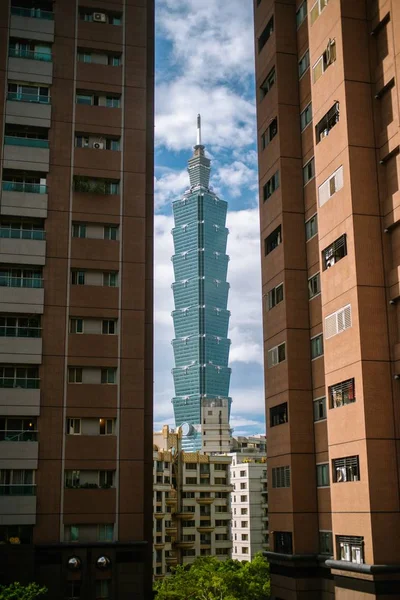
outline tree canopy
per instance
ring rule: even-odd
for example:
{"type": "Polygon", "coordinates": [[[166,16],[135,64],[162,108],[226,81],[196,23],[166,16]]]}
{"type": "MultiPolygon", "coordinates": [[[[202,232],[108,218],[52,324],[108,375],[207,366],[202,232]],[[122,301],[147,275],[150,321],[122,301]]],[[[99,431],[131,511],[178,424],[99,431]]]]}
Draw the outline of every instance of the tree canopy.
{"type": "Polygon", "coordinates": [[[35,583],[31,583],[26,586],[24,586],[17,582],[7,586],[0,586],[0,600],[34,600],[43,598],[47,592],[47,590],[45,587],[41,587],[35,583]]]}
{"type": "Polygon", "coordinates": [[[180,565],[172,570],[173,574],[155,584],[156,600],[268,600],[270,596],[270,588],[269,565],[262,555],[258,553],[251,562],[242,562],[234,560],[221,561],[214,557],[199,557],[191,565],[180,565]]]}

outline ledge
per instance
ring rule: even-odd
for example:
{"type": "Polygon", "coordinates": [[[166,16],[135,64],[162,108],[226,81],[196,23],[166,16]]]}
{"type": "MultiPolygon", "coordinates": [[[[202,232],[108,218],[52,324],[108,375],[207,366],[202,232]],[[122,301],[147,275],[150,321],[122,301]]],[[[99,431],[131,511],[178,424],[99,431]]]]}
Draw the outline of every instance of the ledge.
{"type": "Polygon", "coordinates": [[[400,565],[378,565],[360,564],[344,561],[329,559],[325,561],[325,565],[330,568],[337,570],[354,572],[359,573],[372,575],[394,573],[400,573],[400,565]]]}

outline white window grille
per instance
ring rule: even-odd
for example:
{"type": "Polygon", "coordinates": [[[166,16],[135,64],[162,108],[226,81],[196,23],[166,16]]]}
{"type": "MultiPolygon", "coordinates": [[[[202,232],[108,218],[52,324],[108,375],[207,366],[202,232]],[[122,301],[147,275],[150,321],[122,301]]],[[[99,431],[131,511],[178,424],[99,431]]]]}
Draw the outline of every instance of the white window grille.
{"type": "Polygon", "coordinates": [[[348,305],[343,308],[329,315],[325,318],[325,339],[328,339],[344,331],[352,326],[351,305],[348,305]]]}

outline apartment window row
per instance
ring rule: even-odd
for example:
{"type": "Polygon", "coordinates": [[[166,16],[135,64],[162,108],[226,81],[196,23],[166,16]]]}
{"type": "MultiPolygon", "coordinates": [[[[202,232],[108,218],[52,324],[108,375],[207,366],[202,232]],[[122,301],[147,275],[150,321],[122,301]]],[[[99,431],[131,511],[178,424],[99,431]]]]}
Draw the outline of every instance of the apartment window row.
{"type": "Polygon", "coordinates": [[[278,247],[282,242],[282,229],[280,224],[270,235],[265,238],[265,255],[267,255],[278,247]]]}
{"type": "Polygon", "coordinates": [[[66,435],[114,435],[115,429],[115,419],[107,419],[103,418],[95,419],[67,418],[66,425],[66,435]]]}
{"type": "Polygon", "coordinates": [[[341,560],[358,564],[362,564],[364,561],[364,538],[359,536],[336,536],[337,545],[338,559],[341,560]]]}
{"type": "Polygon", "coordinates": [[[0,238],[15,239],[21,239],[41,241],[45,240],[44,220],[40,219],[31,219],[14,217],[10,219],[6,219],[0,218],[0,238]]]}
{"type": "Polygon", "coordinates": [[[40,386],[39,371],[38,367],[0,365],[0,388],[13,389],[11,388],[32,389],[39,389],[40,386]]]}
{"type": "Polygon", "coordinates": [[[318,232],[318,220],[317,213],[315,213],[311,218],[306,221],[305,225],[305,229],[306,241],[308,241],[314,237],[318,232]]]}
{"type": "Polygon", "coordinates": [[[304,0],[296,12],[296,22],[297,30],[305,20],[307,17],[307,0],[304,0]]]}
{"type": "Polygon", "coordinates": [[[101,320],[93,319],[86,318],[86,319],[74,317],[70,319],[70,334],[91,334],[98,335],[96,334],[109,335],[117,335],[117,320],[113,319],[105,319],[101,320]]]}
{"type": "Polygon", "coordinates": [[[112,241],[117,241],[119,236],[119,225],[102,225],[93,223],[93,224],[75,222],[72,225],[72,238],[91,239],[102,239],[112,241]]]}
{"type": "Polygon", "coordinates": [[[291,484],[291,475],[290,466],[284,466],[272,468],[272,488],[290,488],[291,484]]]}
{"type": "Polygon", "coordinates": [[[354,378],[352,378],[347,380],[328,387],[330,409],[341,407],[348,404],[352,403],[356,401],[355,390],[355,382],[354,378]]]}
{"type": "Polygon", "coordinates": [[[79,19],[88,22],[107,24],[118,26],[122,25],[122,17],[121,13],[102,12],[96,11],[92,11],[88,9],[79,9],[79,19]]]}
{"type": "Polygon", "coordinates": [[[276,116],[271,122],[267,128],[263,133],[261,137],[261,149],[264,150],[267,146],[274,138],[277,135],[278,131],[278,121],[276,116]]]}
{"type": "Polygon", "coordinates": [[[277,365],[286,360],[286,346],[285,342],[284,342],[268,350],[267,357],[267,363],[269,369],[277,365]]]}
{"type": "Polygon", "coordinates": [[[360,480],[359,460],[359,456],[351,456],[349,457],[337,458],[332,461],[333,475],[333,480],[335,483],[346,482],[355,482],[360,480]]]}
{"type": "Polygon", "coordinates": [[[351,305],[350,304],[335,312],[325,318],[325,338],[328,339],[336,335],[341,333],[347,329],[352,327],[351,305]]]}
{"type": "Polygon", "coordinates": [[[268,41],[274,30],[274,17],[272,16],[265,27],[260,36],[258,39],[258,52],[260,52],[268,41]]]}
{"type": "Polygon", "coordinates": [[[114,487],[115,475],[115,471],[109,470],[92,471],[88,470],[87,471],[81,470],[67,470],[64,474],[65,487],[71,489],[108,489],[114,487]]]}
{"type": "Polygon", "coordinates": [[[71,272],[71,284],[80,286],[87,285],[99,286],[108,287],[118,287],[118,273],[114,272],[87,271],[81,270],[77,270],[73,269],[71,272]]]}
{"type": "Polygon", "coordinates": [[[270,90],[274,84],[276,80],[276,71],[274,66],[260,86],[261,100],[265,97],[270,90]]]}
{"type": "Polygon", "coordinates": [[[89,148],[97,150],[105,150],[120,151],[120,138],[101,135],[79,134],[75,134],[75,146],[78,148],[89,148]]]}
{"type": "Polygon", "coordinates": [[[288,407],[286,402],[281,404],[270,408],[270,427],[277,426],[288,422],[288,407]]]}
{"type": "Polygon", "coordinates": [[[311,25],[313,25],[316,20],[320,15],[329,2],[329,0],[317,0],[312,6],[310,11],[311,25]]]}
{"type": "Polygon", "coordinates": [[[82,539],[87,540],[88,534],[92,533],[94,539],[91,541],[98,541],[102,542],[109,541],[113,541],[114,524],[101,524],[99,525],[71,525],[65,526],[64,532],[65,534],[65,540],[68,542],[78,542],[82,539]]]}
{"type": "Polygon", "coordinates": [[[331,65],[336,61],[336,45],[335,40],[329,39],[327,46],[325,50],[321,56],[313,66],[313,83],[316,83],[329,67],[331,65]]]}
{"type": "Polygon", "coordinates": [[[267,310],[271,310],[273,308],[278,304],[284,300],[284,287],[283,282],[270,290],[267,294],[267,310]]]}
{"type": "Polygon", "coordinates": [[[341,165],[328,179],[319,186],[318,190],[318,194],[319,206],[321,207],[338,191],[343,188],[343,168],[341,165]]]}
{"type": "Polygon", "coordinates": [[[76,103],[81,104],[93,106],[102,106],[108,108],[121,108],[121,95],[103,95],[98,93],[94,93],[89,91],[80,90],[79,92],[77,89],[76,96],[76,103]]]}
{"type": "Polygon", "coordinates": [[[312,103],[310,102],[300,114],[300,118],[301,132],[303,132],[308,125],[312,122],[312,103]]]}
{"type": "Polygon", "coordinates": [[[50,62],[52,61],[52,45],[45,42],[18,38],[10,38],[9,45],[9,56],[16,58],[31,59],[39,61],[50,62]]]}
{"type": "Polygon", "coordinates": [[[41,320],[39,316],[31,316],[27,317],[19,316],[10,316],[0,316],[0,337],[11,337],[34,338],[38,338],[42,337],[41,320]]]}
{"type": "Polygon", "coordinates": [[[8,82],[8,89],[7,100],[12,101],[21,101],[48,104],[50,101],[50,95],[48,86],[42,86],[38,84],[12,82],[8,82]]]}
{"type": "Polygon", "coordinates": [[[88,193],[102,195],[118,195],[120,191],[120,182],[118,181],[105,179],[101,178],[97,178],[82,176],[74,176],[74,191],[81,193],[88,193]]]}
{"type": "Polygon", "coordinates": [[[113,367],[109,368],[96,368],[68,367],[68,383],[73,384],[117,384],[117,369],[113,367]]]}
{"type": "Polygon", "coordinates": [[[37,441],[37,422],[35,417],[31,418],[15,417],[0,417],[0,441],[7,441],[24,442],[37,441]]]}
{"type": "Polygon", "coordinates": [[[278,189],[280,184],[279,177],[279,169],[278,171],[274,173],[270,179],[264,184],[263,189],[263,198],[264,202],[270,198],[274,192],[278,189]]]}
{"type": "Polygon", "coordinates": [[[323,270],[329,269],[347,255],[347,239],[346,234],[344,234],[341,236],[326,248],[322,252],[322,260],[323,270]]]}
{"type": "Polygon", "coordinates": [[[101,65],[114,66],[120,66],[122,63],[122,54],[114,54],[110,53],[89,51],[82,48],[77,51],[77,58],[78,62],[88,63],[101,65]]]}
{"type": "Polygon", "coordinates": [[[330,134],[329,133],[334,126],[339,122],[340,113],[339,112],[339,102],[335,102],[333,106],[324,116],[318,123],[315,128],[316,138],[316,144],[320,144],[318,143],[330,134]]]}
{"type": "Polygon", "coordinates": [[[310,278],[308,280],[308,290],[309,298],[310,300],[314,298],[320,294],[321,293],[320,280],[320,273],[318,272],[310,278]]]}

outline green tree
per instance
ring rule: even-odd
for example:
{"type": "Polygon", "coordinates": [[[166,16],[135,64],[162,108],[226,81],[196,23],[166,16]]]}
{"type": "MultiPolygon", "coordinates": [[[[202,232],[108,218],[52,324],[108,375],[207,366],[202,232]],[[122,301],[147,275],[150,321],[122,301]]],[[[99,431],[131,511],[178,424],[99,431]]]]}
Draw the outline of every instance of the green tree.
{"type": "Polygon", "coordinates": [[[213,557],[198,558],[190,565],[181,565],[173,569],[173,574],[160,582],[156,582],[155,588],[157,593],[156,600],[269,600],[270,594],[269,564],[260,553],[250,562],[242,562],[235,560],[229,560],[222,562],[213,557]]]}
{"type": "Polygon", "coordinates": [[[0,586],[0,600],[35,600],[44,597],[48,590],[44,587],[40,587],[37,583],[31,583],[26,586],[24,586],[17,582],[16,582],[8,586],[0,586]]]}

